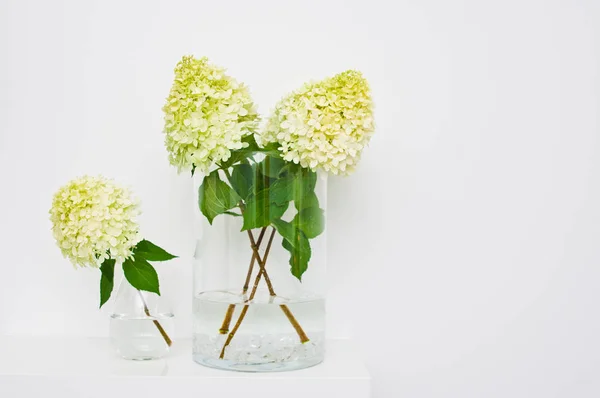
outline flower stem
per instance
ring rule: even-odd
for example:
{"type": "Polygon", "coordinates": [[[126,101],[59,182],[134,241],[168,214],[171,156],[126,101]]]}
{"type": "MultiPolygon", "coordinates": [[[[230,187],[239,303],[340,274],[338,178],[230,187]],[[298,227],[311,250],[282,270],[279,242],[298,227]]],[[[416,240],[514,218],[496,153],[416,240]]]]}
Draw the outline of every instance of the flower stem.
{"type": "MultiPolygon", "coordinates": [[[[165,341],[168,347],[172,346],[172,341],[158,320],[154,319],[152,321],[165,341]]],[[[138,293],[142,301],[145,314],[149,317],[152,317],[150,313],[146,302],[140,290],[138,290],[138,293]]]]}
{"type": "MultiPolygon", "coordinates": [[[[250,299],[245,302],[251,301],[254,296],[258,288],[258,285],[260,282],[261,277],[264,277],[269,289],[271,297],[277,296],[274,291],[269,277],[264,266],[266,263],[266,252],[263,260],[263,264],[260,269],[256,277],[250,297],[250,299]]],[[[303,344],[310,340],[297,320],[287,305],[283,304],[280,307],[294,328],[303,344]]],[[[269,248],[274,236],[275,230],[274,227],[271,234],[268,245],[269,248]]],[[[251,243],[253,240],[252,235],[250,234],[251,243]]],[[[259,260],[259,265],[261,264],[259,260]]]]}
{"type": "MultiPolygon", "coordinates": [[[[244,319],[249,308],[248,304],[245,304],[232,330],[229,334],[221,350],[219,358],[222,359],[224,358],[226,348],[231,342],[242,323],[244,319]]],[[[273,229],[266,248],[263,261],[264,262],[268,257],[274,236],[275,230],[273,229]]],[[[247,303],[253,299],[257,291],[258,284],[259,280],[256,280],[254,286],[248,299],[245,300],[245,303],[247,303]]],[[[254,256],[259,257],[256,251],[254,256]]],[[[259,259],[259,265],[262,263],[259,259]]],[[[251,232],[249,236],[252,236],[251,232]]],[[[261,271],[263,269],[261,266],[261,271]]],[[[252,237],[252,241],[254,240],[252,237]]]]}
{"type": "MultiPolygon", "coordinates": [[[[270,296],[276,296],[272,283],[265,269],[267,252],[265,252],[265,259],[261,260],[258,247],[254,239],[254,237],[250,230],[247,230],[248,235],[251,245],[253,252],[253,258],[255,256],[260,268],[258,275],[259,277],[262,273],[268,288],[270,296]]],[[[275,230],[273,227],[269,242],[272,242],[274,236],[275,230]]],[[[267,248],[270,249],[270,245],[268,245],[267,248]]]]}
{"type": "MultiPolygon", "coordinates": [[[[223,360],[226,348],[230,343],[241,325],[247,313],[249,306],[248,302],[249,302],[255,297],[261,277],[264,277],[269,289],[269,292],[272,297],[276,296],[275,292],[265,267],[275,233],[275,229],[273,227],[263,259],[261,260],[257,246],[254,242],[254,238],[249,230],[249,237],[254,253],[253,257],[256,257],[260,267],[259,273],[257,274],[250,296],[245,300],[245,304],[232,331],[229,334],[221,351],[219,358],[223,360]]],[[[305,343],[310,340],[291,311],[284,303],[280,307],[296,331],[300,339],[301,343],[305,343]]]]}
{"type": "MultiPolygon", "coordinates": [[[[243,294],[246,294],[248,290],[251,277],[253,270],[254,264],[256,260],[257,259],[256,254],[257,251],[253,251],[253,253],[249,268],[243,288],[243,294]]],[[[258,240],[256,243],[257,249],[259,248],[262,242],[264,236],[267,229],[267,227],[263,227],[260,232],[258,240]]],[[[250,233],[251,234],[249,230],[248,233],[250,233]]]]}
{"type": "MultiPolygon", "coordinates": [[[[226,348],[230,343],[239,328],[245,317],[249,307],[247,303],[253,299],[257,291],[261,277],[264,277],[270,296],[275,298],[276,294],[271,281],[265,267],[275,233],[275,228],[273,228],[262,260],[260,256],[259,249],[263,237],[267,227],[263,227],[260,234],[258,242],[256,242],[251,231],[247,229],[247,232],[253,252],[249,268],[243,290],[243,294],[247,293],[249,282],[254,266],[254,261],[258,262],[260,268],[250,295],[245,301],[244,307],[233,329],[229,334],[221,351],[219,358],[223,360],[226,348]]],[[[288,307],[284,303],[280,307],[297,333],[301,342],[305,343],[310,340],[288,307]]],[[[227,310],[221,329],[219,330],[221,334],[227,333],[235,308],[235,304],[230,304],[227,310]]],[[[245,208],[244,204],[241,200],[238,205],[243,216],[245,208]]],[[[227,169],[223,169],[227,178],[231,183],[231,175],[227,169]]]]}
{"type": "MultiPolygon", "coordinates": [[[[230,304],[225,315],[221,328],[219,330],[220,334],[226,334],[229,332],[229,328],[235,309],[235,304],[230,304]]],[[[243,296],[247,293],[256,258],[255,252],[253,252],[248,271],[242,292],[243,296]]],[[[263,227],[261,231],[257,242],[255,243],[259,248],[260,246],[267,228],[268,227],[263,227]]]]}

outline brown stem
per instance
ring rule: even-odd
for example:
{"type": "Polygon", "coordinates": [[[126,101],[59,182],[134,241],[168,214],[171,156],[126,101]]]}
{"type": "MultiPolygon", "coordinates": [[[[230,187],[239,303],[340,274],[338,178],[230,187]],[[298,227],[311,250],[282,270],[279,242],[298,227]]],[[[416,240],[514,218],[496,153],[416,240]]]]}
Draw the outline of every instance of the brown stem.
{"type": "MultiPolygon", "coordinates": [[[[227,309],[222,325],[218,332],[221,334],[226,334],[229,332],[229,328],[235,309],[235,304],[230,304],[227,309]]],[[[247,293],[256,258],[255,252],[253,252],[245,282],[242,293],[244,295],[247,293]]],[[[261,231],[256,245],[260,248],[267,227],[263,227],[261,231]]]]}
{"type": "MultiPolygon", "coordinates": [[[[232,340],[243,321],[249,308],[249,304],[245,304],[242,310],[234,327],[227,337],[227,338],[222,348],[219,358],[223,359],[225,354],[225,350],[232,340]]],[[[259,259],[259,265],[267,259],[269,254],[272,243],[274,237],[275,229],[273,229],[266,248],[263,260],[261,262],[259,254],[254,253],[259,259]]],[[[249,298],[244,301],[246,303],[252,300],[256,294],[259,280],[257,280],[252,290],[249,298]]],[[[265,268],[261,267],[261,271],[265,268]]],[[[259,271],[259,276],[261,273],[259,271]]],[[[254,240],[252,237],[252,241],[254,240]]],[[[252,236],[252,234],[249,235],[252,236]]]]}
{"type": "MultiPolygon", "coordinates": [[[[309,341],[308,337],[297,320],[294,316],[290,309],[283,303],[280,307],[294,328],[303,344],[309,341]]],[[[252,291],[250,297],[246,302],[250,301],[254,296],[257,290],[261,277],[264,276],[266,281],[268,279],[268,275],[265,268],[261,266],[261,268],[255,279],[252,291]]],[[[274,236],[275,229],[273,229],[269,241],[269,245],[270,245],[274,236]]],[[[274,291],[270,291],[271,296],[275,296],[274,291]]],[[[263,259],[263,264],[266,263],[266,259],[267,258],[263,259]]],[[[272,284],[271,287],[272,290],[272,284]]]]}
{"type": "Polygon", "coordinates": [[[236,323],[234,326],[233,330],[231,331],[227,337],[226,341],[223,346],[219,357],[220,359],[224,359],[225,351],[228,345],[229,345],[235,334],[239,328],[249,308],[249,305],[244,305],[244,306],[236,323]]]}
{"type": "MultiPolygon", "coordinates": [[[[153,322],[156,327],[168,346],[170,347],[172,345],[172,341],[158,320],[154,319],[153,318],[153,322]]],[[[151,317],[151,315],[147,306],[147,304],[140,290],[138,290],[138,293],[142,301],[144,309],[145,314],[149,317],[151,317]]]]}
{"type": "MultiPolygon", "coordinates": [[[[258,244],[255,242],[254,237],[251,231],[247,230],[253,253],[243,291],[246,293],[254,266],[254,261],[258,262],[260,269],[256,278],[250,297],[244,303],[251,301],[256,293],[261,277],[264,277],[266,283],[271,297],[275,297],[276,295],[269,276],[265,267],[268,256],[275,232],[275,227],[273,229],[262,261],[259,252],[259,247],[267,227],[263,227],[260,234],[258,244]]],[[[280,307],[296,331],[302,343],[306,343],[310,340],[286,304],[282,304],[280,307]]],[[[229,334],[223,347],[220,354],[220,359],[224,359],[225,349],[230,343],[246,315],[249,305],[246,304],[242,310],[233,329],[229,334]]],[[[227,310],[224,321],[219,333],[225,334],[229,327],[235,308],[235,304],[230,304],[227,310]]],[[[245,207],[241,200],[238,205],[243,216],[245,207]]],[[[231,182],[231,176],[228,170],[223,169],[227,177],[231,182]]]]}
{"type": "MultiPolygon", "coordinates": [[[[245,317],[249,307],[248,303],[255,297],[261,277],[263,275],[269,287],[270,296],[276,296],[265,267],[275,233],[275,229],[273,227],[267,246],[263,260],[255,249],[255,255],[259,264],[260,268],[259,272],[255,280],[250,296],[245,300],[245,304],[232,331],[229,334],[220,353],[220,359],[224,358],[226,348],[230,343],[241,325],[245,317]]],[[[303,344],[310,340],[291,311],[284,303],[280,307],[294,328],[303,344]]],[[[253,243],[253,237],[250,232],[249,236],[254,250],[255,246],[253,243]]]]}
{"type": "MultiPolygon", "coordinates": [[[[247,293],[256,258],[256,253],[257,252],[253,251],[253,255],[250,264],[249,268],[244,285],[243,290],[243,294],[247,293]]],[[[263,227],[260,232],[258,240],[256,243],[257,249],[259,248],[262,242],[264,236],[267,229],[267,227],[263,227]]],[[[250,230],[247,232],[251,234],[250,230]]]]}
{"type": "Polygon", "coordinates": [[[221,334],[226,334],[229,332],[229,328],[235,309],[235,304],[229,304],[221,327],[219,330],[220,335],[221,334]]]}
{"type": "MultiPolygon", "coordinates": [[[[247,232],[250,240],[253,251],[253,255],[256,259],[260,267],[259,276],[262,274],[264,276],[269,292],[271,296],[276,296],[275,292],[270,279],[267,273],[265,267],[265,263],[266,265],[265,259],[261,260],[257,245],[254,240],[253,234],[248,229],[247,232]]],[[[275,230],[273,227],[271,236],[270,241],[272,241],[272,237],[274,236],[275,230]]]]}
{"type": "MultiPolygon", "coordinates": [[[[266,274],[266,270],[264,266],[260,268],[260,269],[254,281],[253,287],[249,298],[245,300],[246,303],[253,299],[257,291],[258,287],[260,281],[262,276],[266,274]]],[[[273,228],[267,245],[267,249],[270,249],[275,233],[275,229],[273,228]]],[[[271,284],[270,295],[274,296],[276,295],[271,284]]],[[[265,259],[263,259],[263,265],[266,259],[267,251],[265,254],[265,259]]],[[[267,276],[268,279],[268,273],[267,276]]],[[[269,281],[270,283],[270,278],[269,281]]]]}
{"type": "Polygon", "coordinates": [[[281,304],[280,307],[294,328],[298,335],[302,344],[306,343],[310,340],[294,316],[289,308],[285,304],[281,304]]]}

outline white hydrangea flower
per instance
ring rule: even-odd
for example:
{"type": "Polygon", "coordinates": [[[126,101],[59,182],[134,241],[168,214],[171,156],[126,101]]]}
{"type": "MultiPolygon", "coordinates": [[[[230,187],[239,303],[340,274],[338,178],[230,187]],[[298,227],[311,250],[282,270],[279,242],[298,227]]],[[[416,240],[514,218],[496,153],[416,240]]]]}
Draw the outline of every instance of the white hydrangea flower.
{"type": "Polygon", "coordinates": [[[165,144],[169,153],[170,162],[181,171],[189,171],[196,167],[199,171],[206,172],[213,163],[229,160],[231,151],[248,145],[242,142],[242,138],[255,132],[258,122],[256,110],[247,87],[224,73],[224,69],[211,64],[206,57],[199,59],[186,55],[176,66],[174,82],[163,110],[164,114],[166,139],[165,144]]]}
{"type": "Polygon", "coordinates": [[[70,260],[75,266],[86,267],[97,267],[108,257],[122,262],[132,254],[132,249],[140,239],[138,232],[139,226],[135,219],[139,212],[139,202],[133,198],[129,190],[102,176],[96,177],[85,176],[74,180],[59,189],[54,196],[50,213],[53,235],[64,256],[70,260]]]}
{"type": "Polygon", "coordinates": [[[361,152],[368,143],[374,132],[374,124],[369,84],[360,72],[350,70],[316,83],[305,84],[302,88],[285,97],[276,105],[275,109],[261,133],[262,143],[279,142],[284,159],[315,171],[321,169],[334,174],[348,175],[352,172],[360,159],[361,152]]]}

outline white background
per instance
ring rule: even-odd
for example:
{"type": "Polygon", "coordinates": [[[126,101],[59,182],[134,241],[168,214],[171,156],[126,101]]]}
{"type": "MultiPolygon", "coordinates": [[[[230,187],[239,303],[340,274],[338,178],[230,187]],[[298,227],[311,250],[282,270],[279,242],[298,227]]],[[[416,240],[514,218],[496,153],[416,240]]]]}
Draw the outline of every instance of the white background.
{"type": "Polygon", "coordinates": [[[47,214],[53,191],[77,175],[102,173],[131,185],[143,200],[143,234],[182,257],[160,268],[164,292],[174,300],[180,336],[190,331],[191,254],[193,249],[191,180],[169,167],[163,145],[161,107],[169,89],[175,64],[182,54],[206,55],[250,86],[263,113],[282,95],[307,79],[324,77],[349,68],[361,69],[372,83],[378,129],[356,175],[329,180],[329,335],[356,339],[374,379],[374,397],[597,397],[600,393],[600,324],[598,305],[600,298],[600,165],[599,140],[600,2],[591,0],[415,1],[400,0],[326,1],[28,1],[0,1],[0,246],[0,333],[106,335],[107,311],[97,311],[99,274],[94,270],[73,270],[54,245],[47,214]]]}

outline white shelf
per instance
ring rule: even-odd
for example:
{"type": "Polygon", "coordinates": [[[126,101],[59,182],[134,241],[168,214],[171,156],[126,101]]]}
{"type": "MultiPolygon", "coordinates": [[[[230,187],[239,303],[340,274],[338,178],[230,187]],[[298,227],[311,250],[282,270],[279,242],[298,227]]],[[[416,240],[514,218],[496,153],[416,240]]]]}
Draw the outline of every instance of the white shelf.
{"type": "Polygon", "coordinates": [[[248,373],[230,372],[202,367],[191,360],[190,340],[176,341],[169,356],[165,359],[143,362],[129,361],[118,358],[110,348],[108,340],[96,338],[0,336],[0,398],[37,397],[44,396],[66,398],[76,397],[93,398],[120,397],[155,398],[188,397],[241,398],[314,398],[334,396],[349,398],[370,398],[370,376],[349,340],[333,340],[327,342],[326,362],[314,367],[292,372],[270,373],[248,373]]]}

